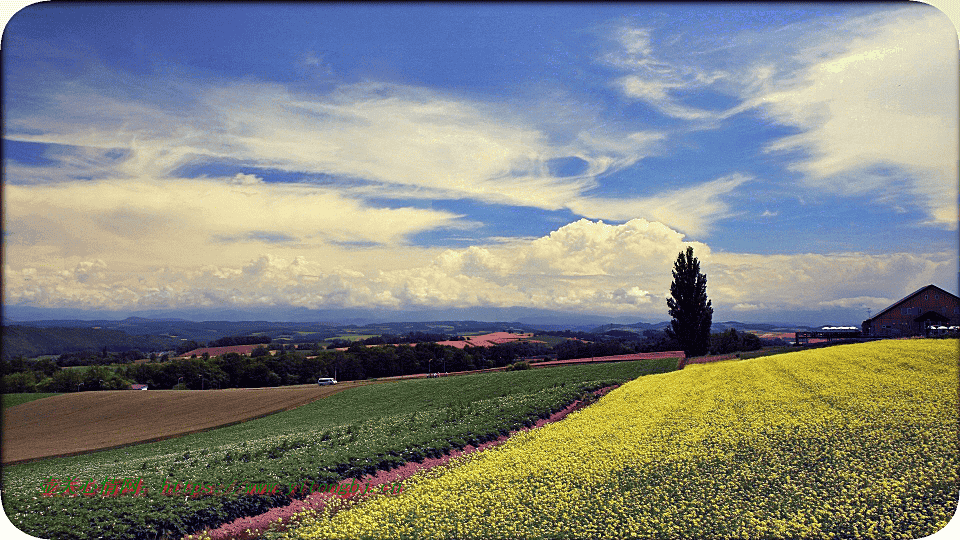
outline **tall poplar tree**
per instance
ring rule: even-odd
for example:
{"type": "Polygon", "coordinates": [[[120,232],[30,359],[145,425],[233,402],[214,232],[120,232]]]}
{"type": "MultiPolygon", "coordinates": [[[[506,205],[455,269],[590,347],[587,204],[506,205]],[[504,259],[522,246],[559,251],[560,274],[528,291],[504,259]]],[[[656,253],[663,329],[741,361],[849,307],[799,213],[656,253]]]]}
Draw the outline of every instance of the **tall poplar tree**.
{"type": "Polygon", "coordinates": [[[707,277],[701,272],[698,259],[693,256],[693,248],[688,246],[685,253],[680,252],[674,265],[673,280],[671,287],[671,298],[667,298],[672,330],[668,328],[667,333],[678,341],[679,345],[688,357],[704,355],[708,351],[713,310],[710,301],[707,297],[706,289],[707,277]]]}

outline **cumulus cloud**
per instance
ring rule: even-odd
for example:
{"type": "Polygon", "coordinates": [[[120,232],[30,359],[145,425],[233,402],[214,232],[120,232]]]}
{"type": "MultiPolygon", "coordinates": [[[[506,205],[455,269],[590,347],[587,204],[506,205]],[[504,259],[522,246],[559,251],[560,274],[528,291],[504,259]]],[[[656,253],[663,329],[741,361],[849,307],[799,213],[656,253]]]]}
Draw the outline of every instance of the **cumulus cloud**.
{"type": "Polygon", "coordinates": [[[816,306],[825,307],[863,308],[869,308],[873,309],[880,308],[884,308],[891,304],[891,298],[865,296],[848,298],[841,298],[830,300],[819,301],[816,306]]]}
{"type": "Polygon", "coordinates": [[[950,275],[955,280],[957,266],[956,253],[940,253],[922,254],[896,253],[880,255],[861,253],[766,255],[727,253],[715,253],[703,259],[702,269],[708,276],[708,289],[715,305],[758,304],[768,309],[814,309],[826,307],[875,307],[884,306],[912,291],[931,283],[948,284],[950,275]]]}
{"type": "Polygon", "coordinates": [[[583,220],[565,225],[545,236],[523,242],[445,250],[427,261],[385,271],[333,263],[304,256],[287,257],[268,254],[254,257],[239,265],[207,264],[129,272],[95,259],[84,260],[68,268],[6,265],[4,272],[6,301],[43,306],[119,308],[247,307],[269,305],[289,305],[309,308],[360,307],[392,309],[470,307],[530,307],[664,319],[672,267],[678,253],[692,245],[708,278],[708,292],[718,313],[750,313],[837,307],[882,307],[923,285],[957,274],[956,254],[804,254],[769,256],[715,252],[705,244],[689,241],[680,233],[660,223],[638,219],[619,225],[583,220]]]}

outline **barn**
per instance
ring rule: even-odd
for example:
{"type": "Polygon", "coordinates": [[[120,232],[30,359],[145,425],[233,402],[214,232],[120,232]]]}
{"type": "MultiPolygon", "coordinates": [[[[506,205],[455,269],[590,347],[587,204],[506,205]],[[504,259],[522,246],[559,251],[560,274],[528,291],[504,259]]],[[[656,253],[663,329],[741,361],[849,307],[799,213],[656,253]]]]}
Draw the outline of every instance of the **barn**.
{"type": "Polygon", "coordinates": [[[931,334],[931,329],[943,326],[960,326],[960,298],[936,286],[931,284],[912,293],[862,323],[863,336],[882,337],[924,336],[931,334]]]}

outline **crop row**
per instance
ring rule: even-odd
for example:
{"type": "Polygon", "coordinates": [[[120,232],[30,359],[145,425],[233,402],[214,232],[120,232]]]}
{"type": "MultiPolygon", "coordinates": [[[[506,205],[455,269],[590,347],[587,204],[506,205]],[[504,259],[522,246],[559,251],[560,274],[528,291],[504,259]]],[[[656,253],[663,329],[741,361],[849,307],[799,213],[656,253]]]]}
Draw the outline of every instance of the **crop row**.
{"type": "Polygon", "coordinates": [[[265,535],[272,540],[336,538],[781,538],[918,538],[934,533],[949,521],[957,508],[960,467],[958,451],[957,341],[909,340],[841,346],[749,360],[696,365],[658,377],[644,377],[624,385],[564,421],[513,438],[505,444],[436,475],[406,485],[401,496],[377,498],[335,514],[325,510],[295,516],[296,529],[265,535]]]}
{"type": "Polygon", "coordinates": [[[387,383],[351,389],[294,410],[237,425],[160,442],[78,456],[12,466],[3,468],[4,507],[12,523],[29,534],[52,539],[95,538],[175,538],[289,503],[288,487],[297,483],[329,484],[442,454],[452,449],[493,439],[563,408],[589,390],[630,380],[640,375],[675,370],[677,360],[665,359],[639,362],[521,371],[387,383]],[[143,483],[140,495],[100,496],[43,496],[42,490],[53,480],[86,482],[133,478],[143,483]],[[283,487],[270,495],[231,492],[206,497],[162,496],[163,485],[199,482],[209,485],[277,484],[283,487]]]}

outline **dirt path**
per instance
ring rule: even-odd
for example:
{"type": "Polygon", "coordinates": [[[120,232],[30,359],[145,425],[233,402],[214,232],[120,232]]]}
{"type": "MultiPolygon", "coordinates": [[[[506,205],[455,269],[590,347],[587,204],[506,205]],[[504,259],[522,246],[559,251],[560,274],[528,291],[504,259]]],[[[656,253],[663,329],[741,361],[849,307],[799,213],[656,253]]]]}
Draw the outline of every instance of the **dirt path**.
{"type": "Polygon", "coordinates": [[[80,392],[40,399],[3,410],[2,439],[2,464],[9,464],[45,458],[71,455],[164,439],[224,426],[295,408],[346,389],[359,386],[362,382],[346,382],[332,386],[302,385],[272,388],[179,391],[169,390],[80,392]]]}

